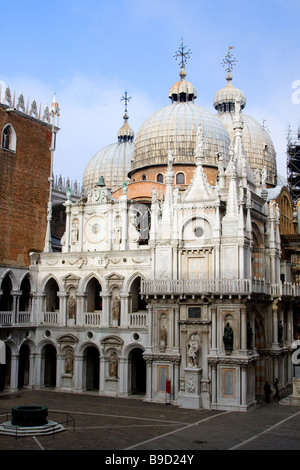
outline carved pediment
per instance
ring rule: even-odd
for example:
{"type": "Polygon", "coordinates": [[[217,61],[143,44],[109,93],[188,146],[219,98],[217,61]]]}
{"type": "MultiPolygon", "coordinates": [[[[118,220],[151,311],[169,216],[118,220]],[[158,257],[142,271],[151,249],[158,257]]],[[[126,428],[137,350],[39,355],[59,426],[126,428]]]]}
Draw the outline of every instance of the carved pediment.
{"type": "Polygon", "coordinates": [[[113,336],[108,336],[104,338],[101,340],[101,344],[106,345],[122,346],[124,343],[124,342],[119,336],[111,335],[113,336]]]}
{"type": "Polygon", "coordinates": [[[75,286],[77,289],[80,279],[80,278],[74,274],[71,273],[62,278],[64,282],[65,288],[67,291],[67,288],[71,286],[75,286]]]}
{"type": "Polygon", "coordinates": [[[126,278],[125,277],[120,275],[116,273],[113,273],[111,274],[107,276],[106,275],[106,280],[109,281],[122,281],[126,278]]]}
{"type": "Polygon", "coordinates": [[[59,344],[69,344],[69,345],[78,343],[79,340],[78,339],[76,336],[69,334],[61,336],[58,340],[57,340],[59,344]]]}
{"type": "Polygon", "coordinates": [[[125,278],[122,276],[116,273],[111,273],[110,275],[106,276],[107,283],[110,289],[113,285],[117,285],[120,289],[122,285],[125,278]]]}

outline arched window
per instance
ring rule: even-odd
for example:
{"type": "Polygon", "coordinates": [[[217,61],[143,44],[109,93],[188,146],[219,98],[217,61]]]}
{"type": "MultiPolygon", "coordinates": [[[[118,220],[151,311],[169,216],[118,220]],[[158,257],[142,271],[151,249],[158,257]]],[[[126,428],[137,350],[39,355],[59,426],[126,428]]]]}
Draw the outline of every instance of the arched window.
{"type": "Polygon", "coordinates": [[[92,277],[89,281],[86,288],[86,311],[89,312],[93,312],[102,311],[102,297],[100,296],[101,290],[101,286],[98,280],[94,277],[92,277]]]}
{"type": "Polygon", "coordinates": [[[7,274],[3,280],[1,286],[2,294],[0,297],[0,311],[12,311],[13,309],[13,298],[11,293],[12,289],[12,283],[9,275],[7,274]]]}
{"type": "Polygon", "coordinates": [[[147,179],[145,174],[142,175],[142,180],[145,181],[147,180],[145,179],[147,179]]]}
{"type": "Polygon", "coordinates": [[[164,179],[163,174],[159,173],[157,176],[157,182],[162,183],[164,182],[164,179]]]}
{"type": "Polygon", "coordinates": [[[57,295],[59,291],[59,288],[57,282],[52,278],[50,279],[49,279],[45,287],[45,291],[46,295],[45,297],[46,307],[46,312],[54,312],[59,310],[59,296],[57,295]]]}
{"type": "Polygon", "coordinates": [[[180,172],[176,174],[176,184],[185,184],[185,177],[184,173],[180,172]]]}
{"type": "Polygon", "coordinates": [[[8,124],[3,128],[1,138],[1,147],[6,150],[16,151],[16,134],[12,125],[8,124]]]}

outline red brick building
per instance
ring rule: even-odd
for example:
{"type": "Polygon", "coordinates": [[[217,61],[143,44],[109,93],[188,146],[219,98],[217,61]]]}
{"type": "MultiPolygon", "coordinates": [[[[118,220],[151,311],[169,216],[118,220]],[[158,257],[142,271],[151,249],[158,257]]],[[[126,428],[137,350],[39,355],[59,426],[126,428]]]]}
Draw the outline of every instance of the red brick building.
{"type": "Polygon", "coordinates": [[[34,115],[34,106],[28,114],[24,111],[7,104],[0,103],[0,126],[1,136],[0,159],[0,264],[5,265],[23,267],[28,266],[30,251],[43,251],[46,229],[47,205],[49,197],[49,178],[51,170],[51,126],[50,121],[41,120],[38,115],[34,115]]]}

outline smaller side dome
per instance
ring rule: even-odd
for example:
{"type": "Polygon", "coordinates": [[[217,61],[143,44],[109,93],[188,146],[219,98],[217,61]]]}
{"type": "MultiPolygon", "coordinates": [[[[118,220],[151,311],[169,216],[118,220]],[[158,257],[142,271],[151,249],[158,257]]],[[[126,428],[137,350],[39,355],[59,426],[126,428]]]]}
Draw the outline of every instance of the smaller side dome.
{"type": "Polygon", "coordinates": [[[235,102],[239,101],[242,110],[246,105],[246,100],[245,96],[242,91],[236,88],[231,84],[232,78],[229,72],[226,79],[228,84],[222,89],[218,91],[215,95],[213,103],[214,107],[219,113],[226,112],[235,112],[235,102]]]}
{"type": "Polygon", "coordinates": [[[121,187],[124,181],[129,181],[128,174],[131,169],[131,163],[133,158],[134,144],[134,132],[128,124],[127,105],[128,98],[126,92],[126,107],[124,117],[123,115],[124,122],[117,135],[118,142],[108,145],[97,152],[88,163],[84,171],[82,183],[85,190],[91,189],[97,185],[100,177],[103,176],[107,187],[114,191],[121,187]]]}

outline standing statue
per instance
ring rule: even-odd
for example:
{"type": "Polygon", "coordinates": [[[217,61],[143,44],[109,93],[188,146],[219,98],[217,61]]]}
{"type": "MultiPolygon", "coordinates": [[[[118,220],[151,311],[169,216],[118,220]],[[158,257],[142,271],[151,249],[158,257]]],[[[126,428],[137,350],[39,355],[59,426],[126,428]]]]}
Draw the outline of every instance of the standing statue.
{"type": "Polygon", "coordinates": [[[65,357],[65,373],[68,374],[73,374],[73,353],[70,348],[68,350],[65,357]]]}
{"type": "Polygon", "coordinates": [[[224,329],[223,341],[225,346],[225,350],[228,351],[232,351],[233,349],[233,331],[228,321],[224,329]]]}
{"type": "Polygon", "coordinates": [[[70,293],[68,299],[68,318],[71,319],[75,319],[76,313],[76,300],[75,295],[70,293]]]}
{"type": "Polygon", "coordinates": [[[112,353],[110,354],[109,363],[109,376],[112,377],[117,378],[117,374],[118,364],[117,357],[116,353],[112,353]]]}
{"type": "Polygon", "coordinates": [[[188,343],[188,366],[192,368],[197,367],[198,367],[197,355],[199,347],[197,340],[196,341],[194,336],[193,334],[189,342],[188,343]]]}
{"type": "Polygon", "coordinates": [[[120,301],[118,296],[115,296],[112,301],[112,319],[117,321],[119,324],[120,316],[120,301]]]}
{"type": "Polygon", "coordinates": [[[164,346],[167,344],[167,331],[165,325],[163,325],[161,329],[160,336],[160,344],[164,346]]]}

